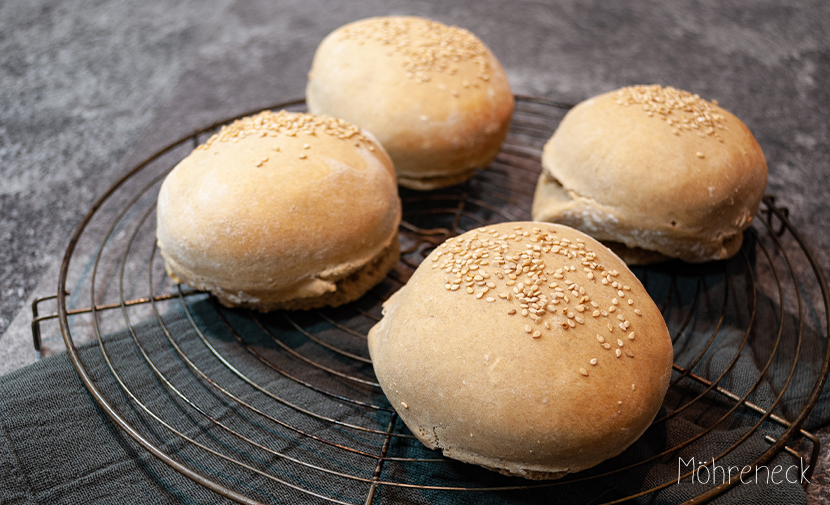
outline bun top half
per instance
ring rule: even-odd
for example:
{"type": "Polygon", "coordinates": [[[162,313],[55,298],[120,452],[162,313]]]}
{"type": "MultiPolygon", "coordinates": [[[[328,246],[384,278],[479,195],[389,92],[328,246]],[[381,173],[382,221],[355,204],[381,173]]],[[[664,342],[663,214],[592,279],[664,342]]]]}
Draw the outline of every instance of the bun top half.
{"type": "Polygon", "coordinates": [[[586,100],[570,110],[544,148],[542,162],[546,178],[540,180],[533,209],[534,219],[559,222],[576,227],[601,240],[620,242],[631,248],[640,248],[692,262],[726,258],[737,252],[741,243],[741,231],[750,225],[764,194],[767,178],[767,164],[760,146],[744,123],[717,104],[690,93],[669,87],[652,85],[627,87],[586,100]]]}

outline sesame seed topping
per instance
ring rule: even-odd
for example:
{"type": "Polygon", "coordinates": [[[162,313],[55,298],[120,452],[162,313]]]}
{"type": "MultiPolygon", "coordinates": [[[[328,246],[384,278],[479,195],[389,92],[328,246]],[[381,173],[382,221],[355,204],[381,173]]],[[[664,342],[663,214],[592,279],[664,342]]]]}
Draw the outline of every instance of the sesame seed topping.
{"type": "MultiPolygon", "coordinates": [[[[596,318],[616,311],[619,322],[626,323],[619,307],[620,300],[601,286],[591,283],[581,286],[576,278],[568,275],[577,271],[577,265],[563,263],[576,256],[573,249],[582,254],[581,267],[586,272],[597,272],[602,280],[615,285],[614,294],[625,288],[615,279],[619,272],[605,268],[595,252],[583,242],[573,243],[554,234],[554,230],[517,224],[512,233],[502,233],[496,226],[476,229],[447,241],[438,247],[431,257],[434,267],[444,271],[447,276],[440,278],[441,285],[452,291],[462,288],[484,303],[516,303],[514,307],[504,308],[508,315],[521,314],[527,324],[520,325],[526,333],[539,338],[543,332],[561,328],[568,330],[586,324],[586,311],[596,318]],[[527,239],[522,246],[507,241],[512,238],[520,240],[527,239]],[[600,308],[601,304],[610,307],[607,311],[600,308]],[[533,324],[540,324],[539,330],[534,330],[533,324]]],[[[612,345],[598,335],[599,344],[609,350],[612,345]]],[[[613,325],[607,323],[609,333],[614,333],[613,325]]]]}
{"type": "MultiPolygon", "coordinates": [[[[617,103],[622,106],[641,105],[642,110],[650,117],[656,117],[665,122],[677,136],[684,132],[697,131],[701,137],[711,136],[723,143],[718,130],[727,128],[723,122],[725,117],[718,109],[717,101],[708,102],[695,94],[669,87],[664,87],[655,84],[626,87],[617,91],[617,103]]],[[[704,158],[704,153],[698,151],[696,155],[700,158],[704,158]]]]}
{"type": "MultiPolygon", "coordinates": [[[[263,135],[296,137],[298,133],[308,135],[325,134],[338,138],[349,139],[353,138],[360,142],[372,148],[372,143],[362,132],[360,128],[344,121],[327,116],[283,111],[276,112],[265,110],[255,115],[242,118],[224,127],[196,149],[206,150],[215,143],[226,142],[235,142],[248,136],[262,137],[263,135]]],[[[277,152],[281,149],[277,146],[271,149],[277,152]]],[[[310,148],[310,144],[305,144],[304,149],[310,148]]],[[[300,159],[305,159],[303,154],[300,159]]],[[[263,158],[263,162],[269,159],[263,158]]]]}
{"type": "MultiPolygon", "coordinates": [[[[478,66],[478,78],[485,82],[490,79],[491,70],[487,62],[487,51],[483,44],[475,35],[464,29],[434,21],[418,18],[373,18],[348,25],[340,30],[340,40],[353,40],[362,45],[368,43],[378,44],[390,48],[388,55],[400,54],[403,58],[403,64],[407,77],[421,83],[430,81],[430,74],[434,72],[452,75],[456,73],[460,62],[471,61],[478,66]]],[[[461,84],[463,88],[479,85],[465,80],[461,84]]]]}
{"type": "Polygon", "coordinates": [[[617,358],[621,357],[622,353],[622,350],[618,348],[617,348],[615,352],[617,358]]]}
{"type": "Polygon", "coordinates": [[[630,332],[627,338],[630,340],[634,340],[635,338],[635,332],[630,332]]]}
{"type": "Polygon", "coordinates": [[[598,363],[598,359],[597,358],[593,358],[588,362],[593,366],[594,366],[598,363]]]}
{"type": "Polygon", "coordinates": [[[579,368],[579,373],[584,376],[588,376],[588,371],[584,368],[579,368]]]}

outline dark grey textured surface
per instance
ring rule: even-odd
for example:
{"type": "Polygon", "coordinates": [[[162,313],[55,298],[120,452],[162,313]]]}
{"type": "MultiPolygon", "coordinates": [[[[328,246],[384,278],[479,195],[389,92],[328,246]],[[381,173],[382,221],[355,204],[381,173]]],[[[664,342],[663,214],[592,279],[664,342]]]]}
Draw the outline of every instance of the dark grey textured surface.
{"type": "Polygon", "coordinates": [[[756,135],[769,161],[769,192],[790,209],[791,220],[807,238],[825,271],[830,271],[830,120],[830,3],[823,1],[640,2],[422,1],[251,1],[215,0],[174,2],[113,0],[97,2],[0,2],[0,360],[5,372],[35,359],[28,342],[30,315],[24,304],[34,296],[55,293],[55,271],[70,233],[92,202],[124,169],[167,142],[222,118],[301,96],[314,48],[327,32],[348,21],[378,14],[418,14],[466,27],[480,36],[503,62],[515,92],[571,103],[624,85],[656,82],[694,91],[715,100],[741,118],[756,135]]]}
{"type": "Polygon", "coordinates": [[[27,296],[31,294],[49,264],[58,259],[66,245],[68,234],[92,202],[122,169],[121,159],[155,115],[159,104],[168,101],[174,86],[193,59],[221,16],[224,4],[212,1],[212,8],[199,13],[201,2],[178,2],[175,7],[165,2],[67,2],[3,2],[0,6],[0,144],[0,308],[0,335],[8,326],[27,296]]]}

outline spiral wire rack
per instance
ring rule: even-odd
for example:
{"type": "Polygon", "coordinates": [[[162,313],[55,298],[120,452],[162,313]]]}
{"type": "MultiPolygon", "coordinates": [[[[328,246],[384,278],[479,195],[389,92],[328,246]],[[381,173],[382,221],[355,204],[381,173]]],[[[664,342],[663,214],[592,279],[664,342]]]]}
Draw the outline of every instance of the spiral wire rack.
{"type": "MultiPolygon", "coordinates": [[[[423,447],[398,418],[374,378],[365,343],[367,330],[380,319],[381,302],[403,285],[424,257],[438,244],[469,229],[501,221],[527,220],[540,167],[541,149],[569,107],[533,97],[518,97],[510,132],[497,159],[469,182],[437,192],[402,191],[401,261],[385,280],[358,301],[336,309],[264,314],[222,307],[209,295],[170,283],[155,245],[155,200],[160,183],[172,167],[227,120],[173,143],[134,167],[94,204],[72,236],[61,267],[57,295],[34,300],[32,330],[36,348],[40,349],[41,323],[56,318],[72,362],[95,401],[124,432],[165,464],[205,487],[239,503],[293,502],[360,503],[442,502],[453,493],[478,493],[475,502],[544,499],[552,493],[574,493],[578,500],[614,503],[638,498],[646,500],[708,468],[734,462],[756,468],[780,457],[808,461],[811,474],[819,452],[819,440],[801,427],[818,400],[830,368],[827,283],[807,245],[771,196],[766,197],[738,255],[730,260],[701,265],[670,263],[633,269],[664,314],[674,342],[674,374],[663,407],[645,437],[621,455],[592,469],[554,481],[528,481],[457,463],[423,447]],[[697,468],[678,473],[678,459],[715,448],[697,468]],[[57,312],[39,316],[39,303],[56,298],[57,312]],[[722,429],[739,435],[724,440],[722,429]],[[692,436],[677,427],[694,426],[692,436]]],[[[738,479],[717,483],[697,483],[692,497],[695,502],[710,500],[738,484],[738,479]]],[[[304,110],[303,100],[277,105],[274,109],[304,110]]]]}

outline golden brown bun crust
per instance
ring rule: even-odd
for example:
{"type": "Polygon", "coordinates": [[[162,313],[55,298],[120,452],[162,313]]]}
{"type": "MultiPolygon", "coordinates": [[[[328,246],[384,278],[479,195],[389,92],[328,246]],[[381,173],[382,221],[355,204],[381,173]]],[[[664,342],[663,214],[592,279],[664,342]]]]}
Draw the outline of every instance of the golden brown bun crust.
{"type": "MultiPolygon", "coordinates": [[[[368,288],[366,275],[354,275],[373,264],[390,265],[382,258],[397,257],[397,231],[401,212],[392,163],[380,145],[368,134],[340,120],[307,114],[265,111],[226,127],[180,162],[166,178],[159,192],[157,211],[157,239],[168,272],[176,281],[214,292],[223,303],[267,310],[280,307],[305,308],[317,305],[320,297],[338,304],[356,299],[368,288]],[[362,292],[347,284],[348,278],[359,279],[362,292]]],[[[376,272],[368,276],[380,280],[376,272]]]]}
{"type": "Polygon", "coordinates": [[[672,358],[671,339],[661,314],[639,281],[618,257],[593,239],[571,228],[545,223],[502,223],[466,233],[441,245],[426,258],[407,283],[384,304],[384,317],[369,333],[369,349],[379,384],[405,423],[427,447],[441,449],[446,456],[526,478],[555,478],[584,469],[620,453],[641,435],[657,414],[670,381],[672,358]],[[529,268],[511,280],[517,262],[529,268]],[[527,279],[537,273],[538,287],[527,279]]]}
{"type": "Polygon", "coordinates": [[[308,78],[306,98],[310,111],[343,118],[375,134],[394,161],[400,184],[415,189],[430,189],[453,184],[471,177],[475,169],[486,167],[496,155],[506,135],[514,103],[506,75],[497,59],[479,39],[466,30],[417,17],[382,17],[362,20],[343,26],[327,36],[317,49],[308,78]]]}
{"type": "Polygon", "coordinates": [[[763,196],[767,179],[767,165],[761,148],[751,133],[738,118],[715,104],[681,91],[655,85],[625,88],[586,100],[570,110],[544,148],[542,159],[543,173],[539,180],[533,205],[534,220],[557,222],[575,227],[602,241],[613,241],[691,262],[700,262],[730,257],[740,249],[743,230],[750,225],[763,196]],[[673,98],[680,107],[671,109],[665,103],[673,98]]]}

